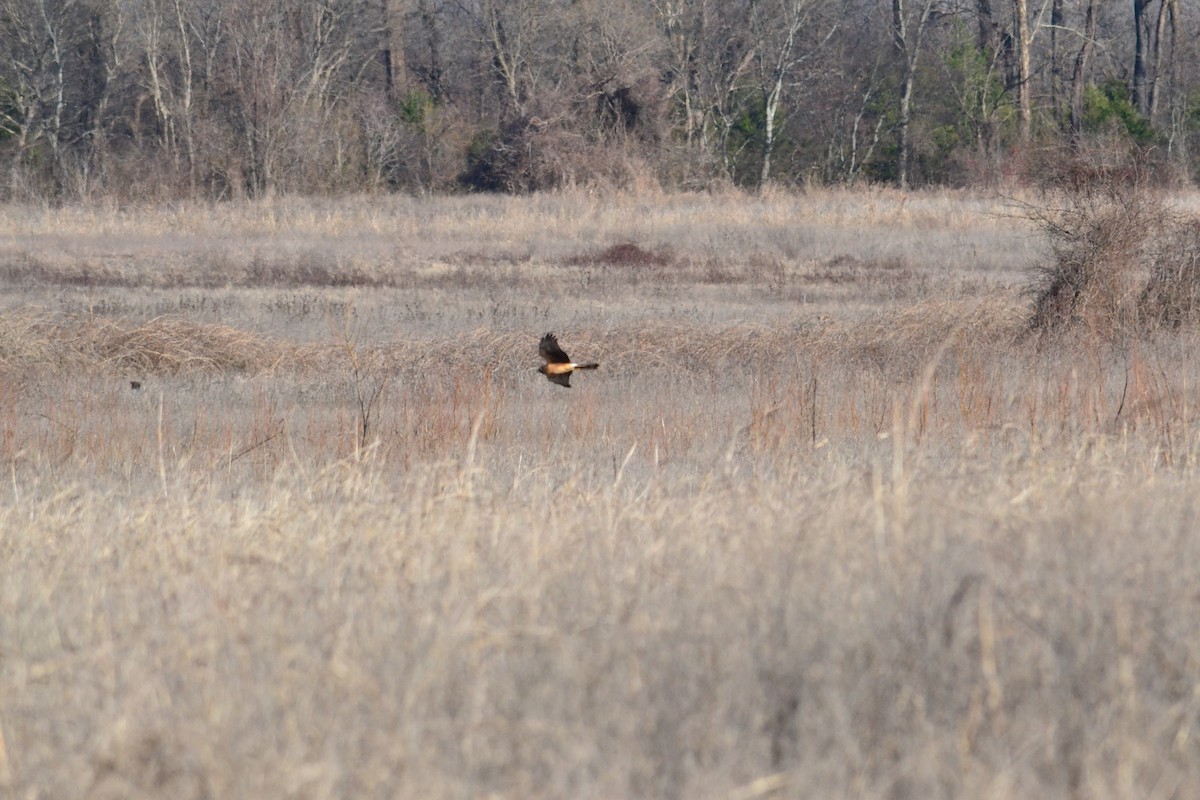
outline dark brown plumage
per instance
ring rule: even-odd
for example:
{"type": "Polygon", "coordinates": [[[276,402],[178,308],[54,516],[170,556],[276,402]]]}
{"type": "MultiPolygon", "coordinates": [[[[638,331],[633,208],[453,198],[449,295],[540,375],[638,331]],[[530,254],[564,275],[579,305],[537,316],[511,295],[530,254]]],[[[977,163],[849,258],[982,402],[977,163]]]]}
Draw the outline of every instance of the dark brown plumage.
{"type": "Polygon", "coordinates": [[[577,364],[572,362],[567,354],[562,350],[554,333],[546,333],[542,338],[539,344],[539,352],[541,356],[547,363],[538,368],[539,372],[547,377],[550,381],[563,387],[570,388],[570,376],[573,371],[595,369],[599,367],[598,363],[577,364]]]}

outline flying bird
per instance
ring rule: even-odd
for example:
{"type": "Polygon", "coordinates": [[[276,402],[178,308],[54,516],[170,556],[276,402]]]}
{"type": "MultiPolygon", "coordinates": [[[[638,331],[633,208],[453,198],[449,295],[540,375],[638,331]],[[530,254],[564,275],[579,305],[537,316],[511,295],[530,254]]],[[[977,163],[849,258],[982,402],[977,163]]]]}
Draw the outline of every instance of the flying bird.
{"type": "Polygon", "coordinates": [[[539,353],[547,363],[537,369],[552,382],[570,389],[570,379],[571,373],[577,370],[584,370],[595,369],[599,367],[598,363],[577,364],[572,362],[569,357],[562,349],[553,333],[546,333],[542,338],[539,345],[539,353]]]}

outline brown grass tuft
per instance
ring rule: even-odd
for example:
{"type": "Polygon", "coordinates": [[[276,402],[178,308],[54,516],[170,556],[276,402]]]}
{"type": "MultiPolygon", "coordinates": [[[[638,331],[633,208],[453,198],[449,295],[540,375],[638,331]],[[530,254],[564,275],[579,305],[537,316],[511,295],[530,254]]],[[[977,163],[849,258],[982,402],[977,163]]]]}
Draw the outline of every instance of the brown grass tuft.
{"type": "Polygon", "coordinates": [[[600,265],[624,267],[667,266],[675,260],[673,254],[665,250],[648,250],[633,242],[623,242],[611,245],[597,252],[574,257],[569,263],[580,265],[600,265]]]}
{"type": "Polygon", "coordinates": [[[0,315],[0,329],[3,333],[0,354],[6,364],[17,368],[51,370],[79,367],[110,370],[123,374],[153,374],[241,372],[260,372],[277,366],[293,350],[258,334],[224,325],[199,323],[176,317],[158,317],[142,323],[134,323],[92,315],[53,315],[25,311],[0,315]]]}

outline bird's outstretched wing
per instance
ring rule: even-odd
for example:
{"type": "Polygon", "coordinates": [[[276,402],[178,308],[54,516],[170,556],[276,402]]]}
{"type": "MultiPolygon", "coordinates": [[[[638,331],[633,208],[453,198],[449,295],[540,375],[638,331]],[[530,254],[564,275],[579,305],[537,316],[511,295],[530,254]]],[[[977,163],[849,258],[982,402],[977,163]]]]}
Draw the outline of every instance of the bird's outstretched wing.
{"type": "MultiPolygon", "coordinates": [[[[570,363],[570,358],[561,348],[558,343],[556,336],[552,333],[546,333],[542,338],[539,345],[539,352],[543,359],[548,363],[570,363]]],[[[564,382],[563,385],[569,385],[564,382]]]]}
{"type": "Polygon", "coordinates": [[[570,381],[571,373],[567,372],[568,373],[548,374],[545,376],[552,382],[567,388],[571,388],[570,381]]]}

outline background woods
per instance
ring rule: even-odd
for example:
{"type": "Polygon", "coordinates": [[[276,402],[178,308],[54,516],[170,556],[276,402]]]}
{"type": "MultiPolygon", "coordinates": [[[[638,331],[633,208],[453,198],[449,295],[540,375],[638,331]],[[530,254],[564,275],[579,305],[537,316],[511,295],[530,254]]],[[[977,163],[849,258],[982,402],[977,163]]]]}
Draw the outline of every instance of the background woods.
{"type": "Polygon", "coordinates": [[[0,0],[0,156],[8,167],[1,193],[7,200],[106,196],[150,198],[255,196],[280,192],[419,191],[475,190],[521,192],[567,185],[702,187],[718,182],[756,188],[771,182],[987,185],[1019,175],[1031,152],[1053,146],[1150,150],[1167,180],[1188,181],[1196,175],[1200,114],[1200,6],[1166,0],[554,0],[0,0]]]}

